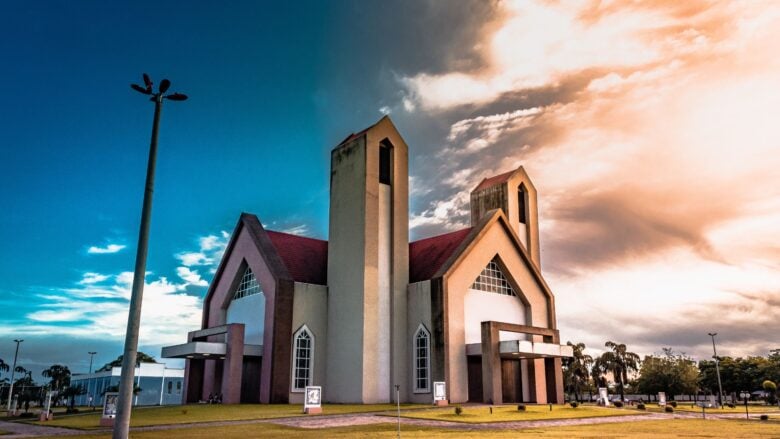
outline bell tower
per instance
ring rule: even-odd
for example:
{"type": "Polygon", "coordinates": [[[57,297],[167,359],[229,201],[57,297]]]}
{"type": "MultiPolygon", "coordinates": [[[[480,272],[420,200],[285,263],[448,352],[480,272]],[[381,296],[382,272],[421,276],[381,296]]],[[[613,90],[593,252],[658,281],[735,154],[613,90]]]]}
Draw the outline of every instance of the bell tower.
{"type": "MultiPolygon", "coordinates": [[[[331,152],[331,181],[328,268],[328,323],[325,395],[327,400],[334,402],[384,403],[394,400],[394,384],[405,384],[407,367],[406,318],[406,293],[408,278],[408,147],[386,115],[374,125],[359,133],[350,135],[331,152]]],[[[402,386],[402,401],[406,389],[402,386]]]]}
{"type": "Polygon", "coordinates": [[[479,184],[471,193],[470,199],[471,215],[471,224],[476,225],[485,213],[494,209],[501,208],[526,249],[537,268],[541,268],[540,255],[538,221],[537,193],[535,188],[524,168],[521,166],[514,170],[482,180],[479,184]]]}

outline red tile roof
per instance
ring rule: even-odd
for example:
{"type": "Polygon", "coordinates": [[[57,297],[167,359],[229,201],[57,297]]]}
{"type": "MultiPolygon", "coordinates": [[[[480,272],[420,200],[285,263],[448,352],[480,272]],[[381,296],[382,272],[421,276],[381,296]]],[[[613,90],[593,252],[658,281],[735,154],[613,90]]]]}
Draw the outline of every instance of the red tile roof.
{"type": "Polygon", "coordinates": [[[508,172],[491,177],[482,180],[479,184],[473,191],[478,191],[495,185],[501,183],[506,182],[517,170],[513,170],[508,172]]]}
{"type": "Polygon", "coordinates": [[[409,250],[409,282],[412,283],[431,279],[454,252],[466,237],[471,232],[472,228],[467,228],[461,230],[420,240],[410,243],[409,250]]]}
{"type": "MultiPolygon", "coordinates": [[[[328,242],[322,240],[274,231],[265,230],[294,281],[299,282],[323,285],[327,285],[327,272],[328,242]]],[[[455,251],[472,229],[468,228],[416,241],[409,244],[409,282],[412,283],[431,279],[455,251]]]]}
{"type": "Polygon", "coordinates": [[[313,284],[327,285],[327,266],[328,242],[321,240],[268,230],[268,235],[294,281],[313,284]]]}

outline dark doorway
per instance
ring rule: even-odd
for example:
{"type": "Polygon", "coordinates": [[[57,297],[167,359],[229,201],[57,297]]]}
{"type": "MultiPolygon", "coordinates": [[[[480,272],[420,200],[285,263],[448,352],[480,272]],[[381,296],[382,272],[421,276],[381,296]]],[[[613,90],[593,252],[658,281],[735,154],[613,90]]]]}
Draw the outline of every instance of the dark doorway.
{"type": "Polygon", "coordinates": [[[520,361],[515,359],[501,359],[501,365],[502,389],[503,403],[517,403],[522,402],[522,385],[520,361]]]}
{"type": "Polygon", "coordinates": [[[242,371],[241,396],[240,399],[241,403],[260,403],[260,386],[261,364],[262,357],[246,357],[243,358],[242,371]]]}
{"type": "Polygon", "coordinates": [[[200,359],[188,359],[189,367],[189,373],[187,377],[186,390],[187,399],[184,403],[197,403],[201,398],[203,389],[204,371],[204,361],[200,359]]]}
{"type": "Polygon", "coordinates": [[[468,356],[467,359],[468,387],[468,402],[483,402],[482,364],[482,360],[481,356],[468,356]]]}

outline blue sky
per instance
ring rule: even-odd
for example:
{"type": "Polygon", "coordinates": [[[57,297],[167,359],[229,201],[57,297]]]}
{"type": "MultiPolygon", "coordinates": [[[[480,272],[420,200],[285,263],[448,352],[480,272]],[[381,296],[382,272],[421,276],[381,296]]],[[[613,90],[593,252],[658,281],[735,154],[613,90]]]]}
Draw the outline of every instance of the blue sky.
{"type": "Polygon", "coordinates": [[[598,348],[609,338],[647,354],[669,345],[693,355],[707,355],[708,331],[720,331],[727,354],[765,354],[774,341],[743,323],[759,321],[770,335],[778,330],[778,245],[780,209],[775,173],[780,161],[771,113],[780,101],[776,52],[778,12],[773,5],[729,5],[695,1],[689,9],[668,4],[621,4],[606,9],[576,2],[568,7],[541,2],[351,2],[230,2],[227,6],[204,2],[6,2],[0,21],[0,93],[0,203],[0,359],[12,360],[14,338],[24,338],[19,363],[37,371],[57,361],[83,372],[94,349],[98,365],[119,356],[136,243],[153,105],[128,87],[147,71],[156,82],[167,77],[190,100],[166,103],[162,117],[141,348],[158,357],[160,344],[180,342],[200,320],[200,301],[229,234],[242,210],[258,214],[269,228],[327,238],[329,150],[345,137],[389,113],[410,146],[412,238],[467,226],[468,192],[482,178],[524,164],[540,192],[543,271],[556,296],[562,337],[598,348]],[[646,309],[659,321],[652,331],[647,325],[646,309]],[[616,300],[629,286],[632,300],[616,300]]]}

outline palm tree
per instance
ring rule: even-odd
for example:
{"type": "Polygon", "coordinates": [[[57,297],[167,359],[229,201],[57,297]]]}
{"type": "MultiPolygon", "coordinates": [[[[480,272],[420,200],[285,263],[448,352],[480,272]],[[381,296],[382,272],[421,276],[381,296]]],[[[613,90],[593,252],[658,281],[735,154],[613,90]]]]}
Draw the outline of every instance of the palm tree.
{"type": "Polygon", "coordinates": [[[611,350],[602,354],[596,361],[598,370],[602,373],[606,373],[611,372],[619,390],[621,401],[625,400],[624,390],[625,385],[628,381],[628,373],[639,370],[640,358],[636,353],[628,351],[625,344],[618,344],[611,341],[607,341],[604,346],[611,350]]]}
{"type": "Polygon", "coordinates": [[[64,386],[69,386],[71,373],[67,366],[63,366],[58,364],[56,364],[41,372],[43,377],[50,378],[50,384],[53,390],[57,391],[64,386]]]}
{"type": "Polygon", "coordinates": [[[566,376],[566,380],[574,394],[577,401],[581,402],[581,390],[583,385],[587,385],[589,378],[589,369],[593,363],[593,359],[590,355],[584,354],[585,344],[581,343],[574,344],[570,342],[566,344],[573,347],[573,357],[565,359],[564,368],[564,372],[566,376]]]}
{"type": "Polygon", "coordinates": [[[0,372],[7,372],[10,370],[10,366],[6,363],[0,357],[0,372]]]}

